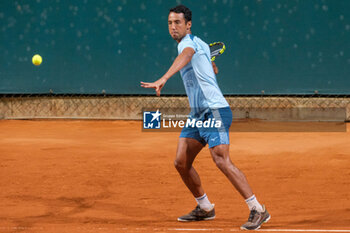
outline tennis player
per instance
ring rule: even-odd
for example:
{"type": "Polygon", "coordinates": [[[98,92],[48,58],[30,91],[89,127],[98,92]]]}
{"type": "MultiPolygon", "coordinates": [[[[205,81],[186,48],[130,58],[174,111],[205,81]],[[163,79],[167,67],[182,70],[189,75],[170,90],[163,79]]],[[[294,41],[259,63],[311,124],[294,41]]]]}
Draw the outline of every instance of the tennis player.
{"type": "Polygon", "coordinates": [[[178,42],[178,54],[179,54],[167,72],[158,80],[152,83],[141,82],[141,86],[145,88],[154,88],[158,97],[161,91],[168,79],[180,70],[191,109],[190,117],[196,120],[217,120],[222,122],[221,127],[216,128],[190,127],[184,127],[180,135],[175,162],[175,166],[185,184],[192,193],[197,203],[196,208],[188,214],[179,217],[177,221],[191,221],[210,220],[215,218],[215,212],[214,205],[209,200],[207,195],[204,191],[198,174],[192,165],[194,160],[203,147],[208,144],[211,155],[218,168],[222,171],[236,189],[243,197],[250,211],[248,221],[241,226],[241,229],[248,230],[254,230],[259,229],[262,224],[271,218],[265,207],[259,203],[247,181],[245,176],[231,161],[229,154],[229,130],[232,120],[232,113],[229,106],[217,84],[215,72],[216,66],[211,62],[209,46],[199,38],[191,34],[192,16],[191,10],[182,5],[171,8],[168,17],[168,26],[171,37],[178,42]]]}

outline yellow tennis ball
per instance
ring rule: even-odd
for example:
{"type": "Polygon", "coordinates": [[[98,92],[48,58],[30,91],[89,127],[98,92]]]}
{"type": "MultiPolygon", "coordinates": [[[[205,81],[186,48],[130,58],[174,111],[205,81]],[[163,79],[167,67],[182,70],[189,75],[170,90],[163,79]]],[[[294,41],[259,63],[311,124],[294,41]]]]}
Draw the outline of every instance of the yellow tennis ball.
{"type": "Polygon", "coordinates": [[[32,63],[37,66],[39,66],[42,62],[42,57],[39,55],[37,54],[33,56],[32,59],[32,63]]]}

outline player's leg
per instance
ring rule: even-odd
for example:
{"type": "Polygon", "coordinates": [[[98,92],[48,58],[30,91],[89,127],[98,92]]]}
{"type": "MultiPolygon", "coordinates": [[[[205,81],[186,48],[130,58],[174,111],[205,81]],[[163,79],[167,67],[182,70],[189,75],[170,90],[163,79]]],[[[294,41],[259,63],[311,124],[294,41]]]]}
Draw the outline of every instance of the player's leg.
{"type": "Polygon", "coordinates": [[[194,197],[200,197],[204,195],[204,191],[201,185],[200,177],[192,165],[194,160],[203,147],[202,143],[192,138],[184,138],[180,137],[179,140],[177,149],[176,158],[174,162],[175,167],[179,173],[183,181],[188,188],[192,193],[194,197]]]}
{"type": "Polygon", "coordinates": [[[253,193],[243,172],[236,167],[232,162],[229,156],[229,145],[227,144],[222,144],[217,146],[210,148],[210,152],[214,161],[217,166],[225,175],[234,186],[239,193],[241,194],[244,199],[247,199],[253,195],[253,193]]]}
{"type": "Polygon", "coordinates": [[[260,204],[253,193],[243,172],[238,169],[232,162],[229,155],[229,144],[222,144],[214,147],[210,148],[210,152],[214,161],[219,169],[221,170],[230,181],[245,200],[250,210],[250,214],[247,222],[241,226],[241,229],[248,230],[254,230],[259,229],[262,224],[270,219],[270,216],[265,207],[260,204]]]}
{"type": "Polygon", "coordinates": [[[229,129],[231,125],[232,121],[232,113],[229,107],[225,108],[217,109],[212,109],[210,113],[207,116],[207,118],[212,120],[214,119],[221,122],[220,127],[216,127],[210,128],[200,130],[200,135],[207,141],[209,145],[209,149],[213,159],[217,166],[226,176],[242,196],[246,199],[252,196],[253,193],[249,185],[245,176],[232,162],[229,155],[229,129]]]}
{"type": "MultiPolygon", "coordinates": [[[[209,220],[215,218],[215,211],[214,206],[210,202],[202,187],[200,178],[198,174],[192,165],[194,160],[205,144],[198,141],[201,139],[188,138],[184,137],[187,131],[185,129],[180,137],[177,150],[176,157],[174,164],[182,179],[195,198],[198,204],[195,209],[188,214],[182,216],[178,218],[178,221],[192,221],[209,220]]],[[[195,137],[193,134],[190,136],[195,137]]]]}
{"type": "Polygon", "coordinates": [[[209,149],[213,159],[217,166],[225,175],[230,181],[236,189],[242,196],[245,200],[251,212],[247,223],[245,223],[240,229],[250,230],[254,230],[260,228],[261,224],[269,220],[271,215],[266,211],[264,206],[260,205],[252,191],[252,190],[245,176],[242,171],[237,168],[232,162],[229,155],[229,128],[231,124],[232,118],[232,112],[228,107],[223,109],[217,109],[212,111],[212,116],[210,114],[209,117],[214,117],[216,119],[221,120],[223,126],[216,129],[204,130],[201,131],[201,135],[205,138],[209,145],[209,149]]]}
{"type": "Polygon", "coordinates": [[[222,144],[216,146],[209,149],[214,162],[217,166],[224,174],[229,180],[245,200],[253,196],[253,193],[251,188],[243,172],[234,165],[230,158],[229,153],[229,144],[222,144]]]}

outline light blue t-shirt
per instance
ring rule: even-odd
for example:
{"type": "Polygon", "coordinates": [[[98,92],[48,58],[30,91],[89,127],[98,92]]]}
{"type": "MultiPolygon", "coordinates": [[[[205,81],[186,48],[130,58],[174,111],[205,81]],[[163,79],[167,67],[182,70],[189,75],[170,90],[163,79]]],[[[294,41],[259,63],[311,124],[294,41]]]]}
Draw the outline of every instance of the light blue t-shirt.
{"type": "Polygon", "coordinates": [[[218,86],[210,57],[210,50],[208,45],[199,38],[188,33],[180,42],[178,45],[178,54],[182,53],[185,48],[190,47],[194,49],[195,53],[189,63],[184,67],[180,71],[188,98],[191,109],[192,109],[191,114],[194,117],[200,117],[204,113],[211,109],[224,108],[229,106],[218,86]]]}

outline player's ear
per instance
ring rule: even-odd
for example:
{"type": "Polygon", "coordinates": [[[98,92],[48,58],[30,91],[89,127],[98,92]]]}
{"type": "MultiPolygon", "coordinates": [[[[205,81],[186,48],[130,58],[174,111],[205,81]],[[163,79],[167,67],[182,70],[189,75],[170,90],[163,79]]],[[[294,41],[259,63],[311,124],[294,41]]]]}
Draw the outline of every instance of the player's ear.
{"type": "Polygon", "coordinates": [[[190,21],[188,21],[186,27],[187,25],[187,30],[191,30],[192,22],[190,21]]]}

